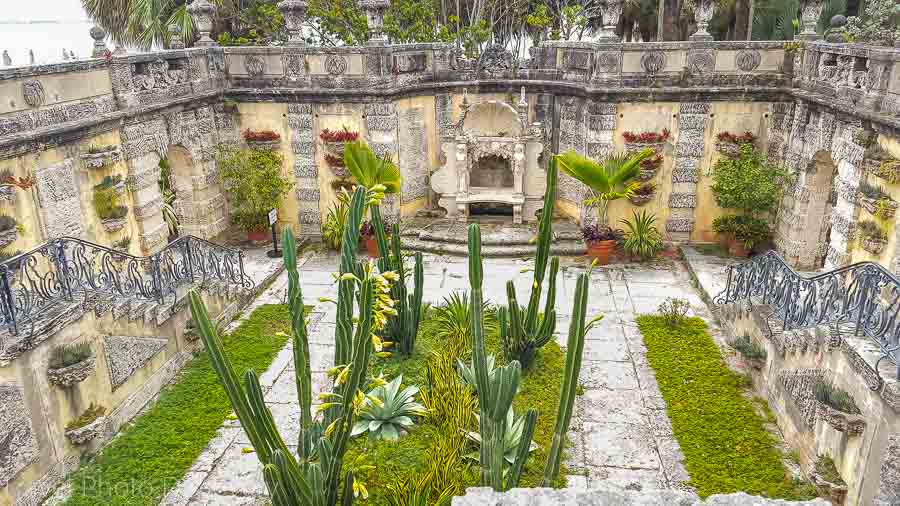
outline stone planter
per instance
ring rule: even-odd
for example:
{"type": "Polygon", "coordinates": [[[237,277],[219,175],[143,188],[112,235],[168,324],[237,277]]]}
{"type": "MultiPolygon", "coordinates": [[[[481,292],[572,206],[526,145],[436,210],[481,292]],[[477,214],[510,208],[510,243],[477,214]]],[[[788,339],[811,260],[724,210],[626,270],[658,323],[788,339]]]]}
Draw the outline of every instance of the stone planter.
{"type": "Polygon", "coordinates": [[[633,204],[637,206],[641,206],[645,205],[650,202],[654,197],[653,193],[649,195],[633,195],[629,197],[629,201],[633,204]]]}
{"type": "Polygon", "coordinates": [[[726,156],[732,157],[736,157],[740,156],[741,150],[741,144],[735,142],[721,141],[716,142],[716,150],[720,153],[726,156]]]}
{"type": "Polygon", "coordinates": [[[638,152],[648,148],[653,150],[654,152],[659,153],[662,151],[665,144],[664,142],[650,143],[633,143],[625,142],[625,148],[626,152],[638,152]]]}
{"type": "Polygon", "coordinates": [[[93,371],[95,363],[95,358],[93,355],[82,361],[63,368],[53,369],[48,369],[47,374],[48,374],[49,383],[63,387],[69,387],[82,381],[88,377],[93,371]]]}
{"type": "Polygon", "coordinates": [[[113,187],[117,195],[121,197],[125,195],[126,191],[127,188],[124,180],[118,183],[113,187]]]}
{"type": "Polygon", "coordinates": [[[96,438],[102,433],[106,420],[106,416],[101,416],[86,426],[76,429],[66,430],[65,434],[72,444],[77,445],[82,445],[96,438]]]}
{"type": "Polygon", "coordinates": [[[337,157],[343,157],[344,154],[345,142],[323,142],[325,151],[327,153],[337,157]]]}
{"type": "Polygon", "coordinates": [[[116,232],[124,228],[127,223],[127,219],[123,217],[124,218],[105,219],[101,221],[102,224],[106,231],[111,233],[116,232]]]}
{"type": "Polygon", "coordinates": [[[121,160],[121,155],[120,150],[117,149],[99,153],[86,153],[81,155],[81,158],[86,168],[97,170],[117,162],[121,160]]]}
{"type": "Polygon", "coordinates": [[[887,245],[887,241],[875,238],[865,237],[862,241],[862,245],[863,249],[870,253],[878,255],[882,253],[887,245]]]}
{"type": "Polygon", "coordinates": [[[865,197],[862,193],[857,193],[857,198],[861,206],[867,211],[874,216],[879,212],[879,206],[882,205],[881,213],[881,217],[886,218],[891,218],[895,216],[898,207],[898,203],[890,199],[885,198],[878,200],[865,197]],[[883,202],[883,204],[879,204],[879,202],[883,202]]]}
{"type": "Polygon", "coordinates": [[[15,201],[16,195],[15,188],[11,186],[0,186],[0,202],[9,202],[11,203],[15,201]]]}
{"type": "Polygon", "coordinates": [[[279,139],[268,141],[246,141],[250,149],[259,150],[275,150],[279,149],[281,142],[282,141],[279,139]]]}
{"type": "Polygon", "coordinates": [[[847,492],[847,486],[844,484],[833,483],[828,481],[823,478],[814,470],[811,474],[811,480],[818,490],[821,496],[826,497],[835,505],[842,505],[845,503],[847,492]]]}
{"type": "Polygon", "coordinates": [[[844,432],[851,436],[857,436],[864,432],[866,424],[864,417],[861,415],[849,414],[835,409],[820,402],[817,405],[817,413],[820,418],[839,432],[844,432]]]}
{"type": "Polygon", "coordinates": [[[0,249],[10,245],[17,239],[18,235],[18,231],[15,227],[4,231],[0,231],[0,249]]]}
{"type": "Polygon", "coordinates": [[[642,168],[639,173],[637,179],[641,181],[648,181],[654,178],[657,172],[657,168],[650,168],[646,169],[642,168]]]}

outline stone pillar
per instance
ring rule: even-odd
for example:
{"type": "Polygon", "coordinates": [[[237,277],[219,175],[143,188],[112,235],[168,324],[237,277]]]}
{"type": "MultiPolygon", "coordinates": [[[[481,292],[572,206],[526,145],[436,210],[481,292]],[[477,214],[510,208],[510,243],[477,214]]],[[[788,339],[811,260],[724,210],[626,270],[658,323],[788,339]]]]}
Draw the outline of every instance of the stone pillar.
{"type": "Polygon", "coordinates": [[[697,7],[695,13],[695,17],[697,24],[697,30],[690,38],[691,40],[702,41],[710,41],[714,39],[708,31],[709,23],[714,14],[715,6],[712,0],[698,0],[697,7]]]}
{"type": "Polygon", "coordinates": [[[94,43],[92,55],[93,58],[99,58],[104,57],[108,51],[105,41],[108,33],[102,28],[96,25],[90,29],[90,36],[94,39],[94,43]]]}
{"type": "Polygon", "coordinates": [[[308,5],[306,0],[282,0],[277,6],[284,18],[289,37],[286,45],[291,46],[304,46],[305,42],[302,32],[302,27],[306,14],[308,5]]]}
{"type": "Polygon", "coordinates": [[[213,19],[216,15],[217,9],[209,0],[195,0],[188,6],[187,10],[193,20],[196,27],[200,34],[200,38],[196,44],[200,47],[208,47],[217,45],[215,41],[209,37],[213,27],[213,19]]]}
{"type": "Polygon", "coordinates": [[[816,31],[818,20],[824,8],[824,0],[806,0],[803,5],[802,12],[802,31],[799,35],[799,39],[804,40],[817,40],[821,38],[816,31]]]}
{"type": "Polygon", "coordinates": [[[387,45],[388,41],[386,36],[383,31],[383,24],[384,12],[390,5],[390,0],[361,0],[358,5],[365,11],[368,25],[369,37],[367,44],[373,46],[380,46],[387,45]]]}
{"type": "Polygon", "coordinates": [[[669,239],[676,242],[689,242],[695,226],[695,210],[697,203],[698,183],[700,179],[700,167],[705,151],[706,131],[709,123],[710,105],[706,103],[681,103],[678,117],[679,124],[677,141],[675,147],[675,162],[672,174],[672,191],[669,197],[670,214],[666,225],[666,229],[669,239]]]}
{"type": "Polygon", "coordinates": [[[175,24],[171,24],[168,26],[169,40],[169,50],[180,50],[185,49],[185,45],[184,41],[182,37],[181,29],[175,24]]]}
{"type": "Polygon", "coordinates": [[[601,11],[603,23],[603,29],[598,41],[605,42],[621,42],[620,38],[615,32],[617,26],[623,10],[623,0],[605,0],[601,5],[601,11]]]}

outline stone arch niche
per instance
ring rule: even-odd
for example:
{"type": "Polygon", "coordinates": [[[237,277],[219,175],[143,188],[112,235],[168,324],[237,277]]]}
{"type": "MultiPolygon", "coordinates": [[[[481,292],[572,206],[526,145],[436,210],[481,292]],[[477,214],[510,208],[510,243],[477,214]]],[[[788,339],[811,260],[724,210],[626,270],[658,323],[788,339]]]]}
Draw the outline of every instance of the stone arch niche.
{"type": "Polygon", "coordinates": [[[543,132],[540,123],[528,124],[528,106],[523,89],[519,100],[515,107],[507,103],[495,100],[485,100],[470,106],[467,95],[462,99],[460,119],[452,127],[455,135],[442,143],[444,165],[430,177],[432,189],[439,195],[438,203],[452,217],[469,217],[472,204],[496,204],[513,207],[513,222],[534,221],[536,211],[543,206],[542,200],[546,185],[546,174],[538,161],[543,149],[543,132]]]}
{"type": "Polygon", "coordinates": [[[793,267],[803,270],[817,270],[823,268],[829,248],[832,224],[831,215],[835,200],[833,183],[838,171],[829,151],[821,150],[813,155],[812,159],[802,164],[804,169],[795,174],[796,180],[792,191],[785,196],[789,204],[789,211],[781,213],[778,225],[780,236],[791,238],[790,242],[780,245],[781,253],[793,267]]]}

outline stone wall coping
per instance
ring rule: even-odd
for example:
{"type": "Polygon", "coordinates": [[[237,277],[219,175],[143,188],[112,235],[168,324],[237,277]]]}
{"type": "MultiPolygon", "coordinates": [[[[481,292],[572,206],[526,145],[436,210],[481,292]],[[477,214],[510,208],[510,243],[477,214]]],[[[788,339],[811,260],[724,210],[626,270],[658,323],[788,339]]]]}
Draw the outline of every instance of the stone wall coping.
{"type": "Polygon", "coordinates": [[[852,44],[830,43],[822,41],[806,42],[806,49],[812,50],[820,52],[833,53],[854,56],[880,59],[883,60],[900,61],[900,50],[894,48],[864,44],[852,44]]]}
{"type": "Polygon", "coordinates": [[[627,51],[669,50],[674,51],[696,49],[710,49],[729,50],[750,49],[763,50],[767,49],[772,50],[784,49],[785,44],[791,41],[682,41],[660,42],[619,42],[605,43],[581,41],[543,41],[538,47],[545,48],[584,49],[606,50],[615,49],[621,49],[627,51]]]}
{"type": "Polygon", "coordinates": [[[97,58],[95,59],[88,59],[39,65],[32,65],[13,67],[0,69],[0,81],[4,81],[11,80],[65,73],[86,72],[107,67],[107,61],[104,59],[97,58]]]}

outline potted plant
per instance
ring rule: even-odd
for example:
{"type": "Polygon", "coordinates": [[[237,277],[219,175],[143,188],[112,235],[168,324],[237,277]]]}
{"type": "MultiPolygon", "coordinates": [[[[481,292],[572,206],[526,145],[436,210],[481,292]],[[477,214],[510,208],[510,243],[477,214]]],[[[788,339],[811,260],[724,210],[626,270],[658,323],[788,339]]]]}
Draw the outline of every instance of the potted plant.
{"type": "Polygon", "coordinates": [[[741,152],[742,146],[747,145],[754,147],[757,138],[752,132],[745,132],[739,135],[728,132],[722,132],[717,135],[716,150],[727,156],[734,157],[740,156],[741,152]]]}
{"type": "Polygon", "coordinates": [[[727,251],[734,237],[734,233],[736,226],[736,215],[724,215],[714,219],[713,224],[713,229],[717,234],[718,241],[722,249],[727,251]]]}
{"type": "Polygon", "coordinates": [[[638,152],[615,155],[600,162],[593,161],[572,151],[554,157],[552,162],[567,174],[588,186],[593,196],[585,200],[584,205],[596,206],[598,210],[598,231],[586,226],[582,232],[588,245],[589,252],[602,264],[608,263],[610,253],[616,247],[617,235],[608,225],[608,208],[610,202],[631,196],[640,185],[632,180],[638,175],[642,161],[653,156],[654,151],[648,148],[638,152]]]}
{"type": "Polygon", "coordinates": [[[883,187],[872,185],[865,181],[861,181],[857,195],[857,198],[864,209],[877,218],[884,220],[894,217],[898,206],[897,202],[884,192],[883,187]]]}
{"type": "Polygon", "coordinates": [[[244,139],[250,147],[254,149],[273,150],[277,148],[280,143],[281,139],[279,134],[271,130],[255,131],[247,129],[242,134],[244,139]]]}
{"type": "Polygon", "coordinates": [[[863,220],[858,225],[857,232],[860,239],[862,248],[868,252],[879,256],[884,250],[888,241],[887,235],[883,229],[876,223],[870,220],[863,220]]]}
{"type": "Polygon", "coordinates": [[[625,141],[625,147],[627,152],[637,152],[648,148],[657,151],[660,147],[667,142],[671,134],[668,129],[664,129],[660,132],[642,132],[638,133],[629,131],[624,132],[623,137],[625,141]]]}
{"type": "Polygon", "coordinates": [[[629,201],[636,206],[641,206],[645,205],[651,201],[655,195],[657,189],[655,184],[651,182],[644,182],[637,187],[629,198],[629,201]]]}
{"type": "Polygon", "coordinates": [[[0,215],[0,248],[4,248],[15,242],[22,227],[17,222],[13,217],[6,215],[0,215]]]}
{"type": "Polygon", "coordinates": [[[48,363],[48,378],[50,383],[64,387],[68,387],[80,382],[87,378],[94,369],[95,358],[89,343],[84,342],[53,347],[48,363]]]}
{"type": "Polygon", "coordinates": [[[82,162],[89,169],[100,169],[117,162],[121,159],[121,154],[116,145],[92,145],[88,148],[87,152],[81,155],[82,162]]]}
{"type": "Polygon", "coordinates": [[[730,241],[728,250],[731,255],[742,258],[747,258],[756,246],[765,242],[771,237],[771,231],[768,223],[764,220],[750,216],[736,216],[735,218],[733,234],[730,241]]]}
{"type": "Polygon", "coordinates": [[[230,146],[220,146],[218,155],[220,175],[232,208],[232,222],[248,233],[248,240],[257,242],[266,240],[268,235],[268,213],[279,205],[283,197],[287,195],[294,185],[283,173],[284,156],[273,150],[236,149],[230,146]]]}
{"type": "Polygon", "coordinates": [[[633,210],[633,220],[620,220],[626,227],[623,244],[623,249],[630,257],[642,260],[648,260],[653,258],[664,249],[663,241],[663,237],[655,225],[656,219],[656,215],[643,211],[639,214],[633,210]]]}
{"type": "Polygon", "coordinates": [[[767,351],[753,340],[748,333],[729,342],[729,345],[737,351],[750,365],[754,370],[761,370],[765,365],[767,357],[767,351]]]}
{"type": "Polygon", "coordinates": [[[820,381],[813,386],[813,392],[817,402],[817,415],[825,422],[840,432],[845,432],[850,435],[858,435],[863,432],[866,424],[860,410],[851,396],[845,391],[836,387],[830,382],[820,381]]]}
{"type": "Polygon", "coordinates": [[[598,263],[602,265],[608,264],[612,255],[623,235],[622,230],[616,230],[604,225],[593,224],[580,227],[583,239],[588,247],[587,253],[589,257],[597,259],[598,263]]]}
{"type": "Polygon", "coordinates": [[[663,162],[663,158],[661,154],[657,153],[653,155],[653,156],[642,161],[640,165],[640,172],[637,178],[642,181],[648,181],[654,177],[661,166],[663,162]]]}
{"type": "Polygon", "coordinates": [[[65,426],[65,436],[75,445],[80,445],[94,439],[101,434],[106,419],[105,416],[106,409],[102,406],[91,403],[88,409],[81,415],[65,426]]]}
{"type": "MultiPolygon", "coordinates": [[[[364,221],[360,229],[360,234],[363,239],[367,253],[372,258],[379,258],[381,255],[377,240],[376,231],[371,221],[364,221]]],[[[386,237],[390,238],[391,227],[388,223],[384,223],[384,232],[386,237]]]]}
{"type": "Polygon", "coordinates": [[[124,228],[127,223],[128,208],[119,204],[118,195],[114,186],[104,186],[99,185],[94,188],[93,204],[96,212],[104,228],[109,232],[115,232],[124,228]]]}

